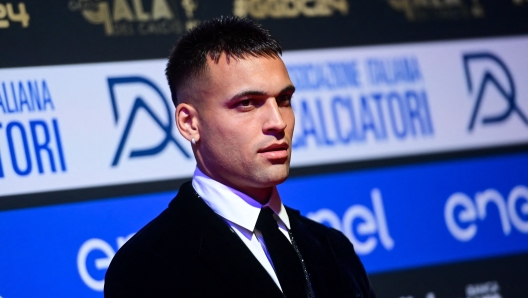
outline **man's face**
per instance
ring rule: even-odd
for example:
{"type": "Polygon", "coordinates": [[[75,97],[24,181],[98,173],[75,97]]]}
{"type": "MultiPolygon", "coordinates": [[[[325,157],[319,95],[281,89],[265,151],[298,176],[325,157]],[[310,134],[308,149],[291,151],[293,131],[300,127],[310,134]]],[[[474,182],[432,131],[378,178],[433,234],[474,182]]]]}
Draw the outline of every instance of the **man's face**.
{"type": "Polygon", "coordinates": [[[291,153],[292,136],[295,122],[294,115],[290,102],[294,89],[284,64],[280,58],[254,57],[249,56],[243,59],[230,58],[228,63],[224,54],[217,64],[208,58],[208,69],[199,93],[199,127],[200,139],[197,153],[206,173],[216,180],[254,197],[262,195],[263,191],[284,181],[288,176],[291,153]]]}

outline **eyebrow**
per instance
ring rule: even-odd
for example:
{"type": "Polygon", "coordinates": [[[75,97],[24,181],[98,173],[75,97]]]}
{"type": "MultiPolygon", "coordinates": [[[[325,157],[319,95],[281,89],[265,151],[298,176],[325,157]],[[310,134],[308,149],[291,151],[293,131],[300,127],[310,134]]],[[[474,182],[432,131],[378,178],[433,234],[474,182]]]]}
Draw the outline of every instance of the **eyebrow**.
{"type": "MultiPolygon", "coordinates": [[[[229,101],[230,102],[237,99],[242,97],[251,95],[262,96],[268,95],[266,92],[257,90],[246,90],[248,91],[243,91],[233,96],[229,101]]],[[[288,86],[282,89],[279,93],[280,94],[288,92],[294,93],[295,91],[295,87],[292,85],[288,85],[288,86]]]]}

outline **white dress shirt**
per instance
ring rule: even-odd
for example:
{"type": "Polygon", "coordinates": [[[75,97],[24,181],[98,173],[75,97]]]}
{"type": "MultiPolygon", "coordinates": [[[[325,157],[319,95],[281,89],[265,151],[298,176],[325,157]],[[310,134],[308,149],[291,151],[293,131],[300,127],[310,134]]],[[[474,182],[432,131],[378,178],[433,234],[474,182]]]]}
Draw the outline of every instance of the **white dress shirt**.
{"type": "Polygon", "coordinates": [[[273,188],[269,201],[266,205],[262,205],[250,197],[243,193],[220,183],[207,176],[197,168],[194,173],[192,183],[193,187],[197,193],[214,212],[221,216],[232,229],[240,238],[273,279],[279,288],[282,290],[266,247],[261,233],[255,227],[261,208],[268,207],[275,212],[274,216],[277,221],[279,229],[291,243],[288,233],[290,225],[287,213],[282,203],[276,187],[273,188]]]}

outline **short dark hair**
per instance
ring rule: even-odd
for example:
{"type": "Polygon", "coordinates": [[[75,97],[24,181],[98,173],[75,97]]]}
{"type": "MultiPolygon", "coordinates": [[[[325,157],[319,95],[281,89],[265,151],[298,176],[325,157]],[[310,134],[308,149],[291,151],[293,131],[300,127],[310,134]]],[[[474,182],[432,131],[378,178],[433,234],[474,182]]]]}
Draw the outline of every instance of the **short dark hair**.
{"type": "Polygon", "coordinates": [[[248,56],[259,57],[266,57],[275,58],[282,54],[282,49],[279,43],[270,35],[269,31],[265,29],[258,23],[249,19],[237,17],[229,16],[205,21],[183,34],[171,51],[166,69],[166,75],[170,88],[174,105],[178,105],[177,93],[183,84],[190,79],[196,78],[203,74],[207,68],[207,54],[217,64],[222,54],[226,54],[227,58],[243,59],[248,56]]]}

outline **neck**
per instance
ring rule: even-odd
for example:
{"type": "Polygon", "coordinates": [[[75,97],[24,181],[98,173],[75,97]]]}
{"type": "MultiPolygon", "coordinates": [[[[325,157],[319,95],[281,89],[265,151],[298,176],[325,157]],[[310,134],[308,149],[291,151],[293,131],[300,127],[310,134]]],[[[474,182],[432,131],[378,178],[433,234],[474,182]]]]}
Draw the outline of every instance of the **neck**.
{"type": "Polygon", "coordinates": [[[269,201],[272,189],[272,187],[260,189],[243,190],[232,186],[230,186],[244,193],[252,198],[256,201],[263,205],[267,203],[269,201]]]}
{"type": "Polygon", "coordinates": [[[216,181],[232,188],[245,194],[253,199],[263,205],[269,202],[269,200],[274,186],[259,188],[258,187],[242,186],[238,185],[219,175],[216,175],[207,170],[206,168],[202,167],[198,163],[198,168],[206,175],[212,179],[216,181]]]}

